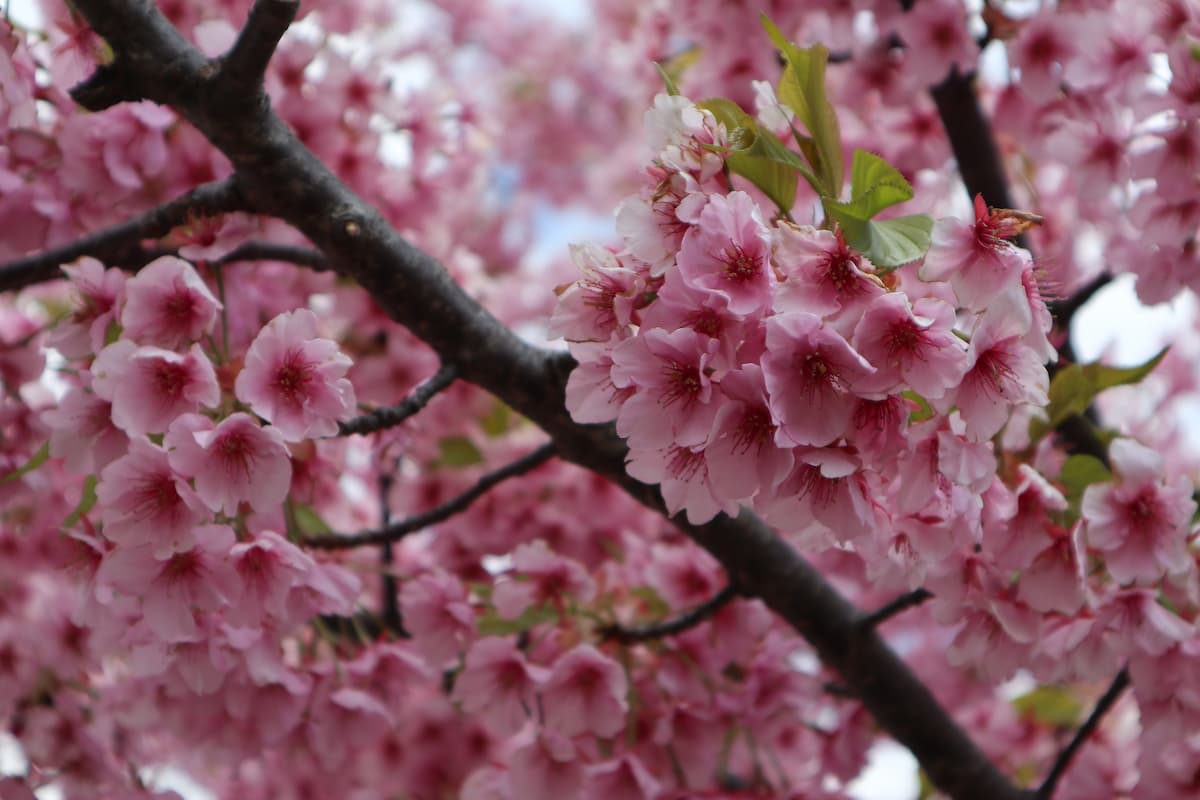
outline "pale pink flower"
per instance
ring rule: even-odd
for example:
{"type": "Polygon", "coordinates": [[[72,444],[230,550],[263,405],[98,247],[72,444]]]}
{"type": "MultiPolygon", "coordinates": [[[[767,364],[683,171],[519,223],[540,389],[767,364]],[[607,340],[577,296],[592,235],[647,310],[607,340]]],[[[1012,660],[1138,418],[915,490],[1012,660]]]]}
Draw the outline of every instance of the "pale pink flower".
{"type": "Polygon", "coordinates": [[[568,596],[587,603],[594,596],[595,586],[589,574],[578,562],[562,557],[550,549],[541,539],[519,546],[513,553],[513,576],[496,584],[492,599],[500,615],[507,618],[518,618],[529,606],[552,603],[560,606],[568,596]]]}
{"type": "Polygon", "coordinates": [[[320,687],[308,711],[305,732],[311,751],[325,770],[331,771],[345,763],[348,758],[368,748],[394,726],[394,720],[382,703],[371,694],[357,689],[343,687],[335,689],[320,687]]]}
{"type": "Polygon", "coordinates": [[[535,741],[515,752],[510,760],[510,779],[513,796],[525,800],[569,800],[577,797],[583,781],[584,768],[570,740],[552,730],[544,730],[535,741]]]}
{"type": "Polygon", "coordinates": [[[1059,94],[1066,64],[1082,49],[1076,32],[1079,26],[1079,15],[1046,11],[1035,16],[1022,25],[1019,33],[1009,45],[1008,52],[1012,65],[1020,70],[1020,82],[1016,85],[1038,104],[1049,102],[1059,94]]]}
{"type": "Polygon", "coordinates": [[[196,412],[201,405],[212,408],[220,402],[220,390],[213,365],[197,344],[184,355],[155,347],[137,347],[132,341],[121,339],[104,349],[93,364],[93,387],[96,394],[112,403],[113,423],[131,436],[162,433],[182,414],[196,412]]]}
{"type": "Polygon", "coordinates": [[[352,384],[344,376],[352,361],[340,352],[336,343],[317,336],[317,317],[307,308],[278,315],[262,329],[249,348],[243,369],[235,383],[236,397],[278,428],[286,442],[337,434],[337,421],[351,418],[355,411],[355,394],[352,384]]]}
{"type": "Polygon", "coordinates": [[[617,208],[616,230],[622,236],[629,253],[639,260],[649,265],[651,277],[659,277],[666,273],[675,262],[682,238],[709,198],[700,191],[695,178],[684,173],[667,172],[657,166],[648,170],[659,182],[649,197],[630,197],[617,208]]]}
{"type": "Polygon", "coordinates": [[[193,414],[181,416],[171,426],[163,440],[171,466],[180,474],[195,479],[195,491],[210,509],[233,516],[244,501],[257,510],[266,511],[281,504],[287,495],[291,481],[290,455],[278,430],[272,427],[263,428],[249,414],[238,412],[221,421],[215,428],[208,418],[193,414]]]}
{"type": "Polygon", "coordinates": [[[293,588],[303,582],[317,566],[309,555],[276,533],[269,531],[256,533],[254,539],[236,544],[231,549],[230,556],[243,587],[242,600],[227,612],[227,618],[233,623],[251,626],[258,625],[265,616],[284,621],[288,619],[288,599],[293,588]]]}
{"type": "Polygon", "coordinates": [[[52,457],[64,459],[65,467],[73,473],[83,475],[96,473],[124,454],[127,448],[128,437],[112,423],[111,403],[76,385],[63,397],[58,406],[41,413],[42,421],[51,428],[50,453],[52,457]]]}
{"type": "Polygon", "coordinates": [[[877,390],[892,393],[908,387],[927,399],[937,399],[944,395],[947,388],[958,384],[965,372],[966,360],[966,344],[953,333],[954,309],[936,298],[919,299],[914,308],[902,293],[887,293],[876,298],[867,309],[854,331],[853,346],[877,371],[866,383],[877,390]]]}
{"type": "Polygon", "coordinates": [[[166,558],[173,553],[189,549],[193,542],[192,528],[208,513],[200,499],[183,478],[170,467],[166,452],[139,436],[131,441],[128,454],[115,461],[102,471],[95,491],[106,537],[122,545],[152,544],[155,557],[166,558]]]}
{"type": "Polygon", "coordinates": [[[221,306],[190,263],[174,256],[164,256],[152,261],[125,284],[126,301],[120,316],[124,335],[137,343],[172,349],[197,341],[212,330],[221,306]]]}
{"type": "Polygon", "coordinates": [[[537,687],[547,677],[547,670],[527,663],[522,653],[510,639],[502,637],[485,637],[475,642],[467,652],[464,669],[455,681],[454,698],[467,714],[478,714],[498,732],[512,733],[519,730],[535,713],[537,708],[535,694],[537,687]]]}
{"type": "Polygon", "coordinates": [[[440,667],[470,645],[475,633],[475,618],[462,582],[457,578],[442,570],[431,570],[405,582],[400,592],[400,601],[405,626],[422,652],[433,666],[440,667]]]}
{"type": "Polygon", "coordinates": [[[776,446],[777,427],[771,415],[761,368],[755,364],[745,364],[741,369],[729,372],[722,379],[721,388],[727,402],[721,403],[714,421],[709,443],[704,452],[712,485],[725,499],[740,499],[751,497],[757,490],[770,491],[790,472],[793,462],[791,449],[776,446]]]}
{"type": "Polygon", "coordinates": [[[1106,639],[1113,642],[1117,651],[1129,654],[1139,652],[1154,656],[1162,655],[1174,645],[1187,640],[1196,634],[1194,626],[1160,604],[1156,591],[1145,589],[1127,589],[1114,593],[1098,605],[1096,612],[1096,623],[1103,631],[1106,639]]]}
{"type": "Polygon", "coordinates": [[[580,645],[558,659],[546,681],[542,695],[546,725],[566,736],[590,733],[600,737],[613,737],[624,728],[628,707],[626,697],[628,687],[625,672],[619,664],[589,645],[580,645]]]}
{"type": "Polygon", "coordinates": [[[612,345],[589,342],[571,343],[570,350],[579,363],[569,376],[565,393],[565,404],[573,419],[581,423],[595,423],[610,422],[617,417],[622,403],[635,392],[636,386],[618,388],[612,381],[612,345]]]}
{"type": "Polygon", "coordinates": [[[867,260],[848,246],[840,233],[782,223],[775,227],[775,262],[786,278],[777,293],[776,310],[786,312],[805,312],[824,317],[845,316],[850,319],[851,329],[860,312],[874,298],[885,291],[882,285],[870,272],[874,269],[867,260]]]}
{"type": "Polygon", "coordinates": [[[577,342],[587,341],[606,342],[616,334],[627,332],[635,306],[645,291],[644,283],[638,273],[622,264],[618,257],[608,250],[593,244],[571,245],[571,259],[583,274],[578,280],[558,290],[558,301],[550,321],[547,335],[552,338],[562,338],[577,342]]]}
{"type": "Polygon", "coordinates": [[[1012,220],[990,210],[979,194],[975,200],[975,218],[973,222],[962,222],[951,216],[934,223],[932,243],[918,274],[924,281],[949,281],[962,306],[974,310],[984,310],[1000,293],[1011,292],[1023,294],[1022,276],[1031,263],[1029,252],[1015,246],[1006,240],[1012,236],[1012,220]]]}
{"type": "Polygon", "coordinates": [[[588,767],[585,781],[584,796],[587,800],[652,800],[660,796],[661,786],[659,782],[634,754],[628,753],[617,759],[588,767]]]}
{"type": "Polygon", "coordinates": [[[233,530],[223,525],[205,525],[195,529],[195,546],[161,559],[157,558],[153,546],[119,547],[106,553],[97,575],[97,586],[108,586],[142,597],[142,611],[145,622],[156,635],[168,642],[194,641],[199,632],[194,615],[195,611],[217,611],[238,599],[242,587],[228,553],[235,540],[233,530]]]}
{"type": "Polygon", "coordinates": [[[56,348],[68,359],[81,359],[101,351],[105,344],[110,325],[115,321],[124,297],[123,292],[126,282],[125,273],[116,267],[106,269],[100,261],[90,257],[83,257],[72,264],[61,267],[71,283],[76,297],[71,316],[59,323],[47,336],[47,345],[56,348]]]}
{"type": "Polygon", "coordinates": [[[635,445],[630,447],[626,467],[629,475],[644,483],[659,484],[666,508],[672,516],[681,510],[685,511],[688,521],[693,524],[704,524],[719,513],[736,514],[737,502],[720,498],[712,483],[703,451],[679,446],[660,448],[640,448],[635,445]]]}
{"type": "Polygon", "coordinates": [[[1110,454],[1117,479],[1114,483],[1100,483],[1089,485],[1084,494],[1081,508],[1086,524],[1086,537],[1089,545],[1103,552],[1108,571],[1118,582],[1151,581],[1185,569],[1189,558],[1186,548],[1190,519],[1196,508],[1189,482],[1181,475],[1168,484],[1164,479],[1164,463],[1160,454],[1131,439],[1119,438],[1110,443],[1110,454]]]}
{"type": "Polygon", "coordinates": [[[698,224],[690,229],[684,237],[677,260],[677,268],[684,281],[696,288],[710,291],[722,297],[731,313],[742,316],[750,315],[769,307],[774,276],[769,261],[770,237],[754,199],[744,192],[736,191],[727,195],[712,195],[700,215],[698,224]]]}
{"type": "Polygon", "coordinates": [[[904,50],[907,73],[924,85],[938,84],[944,79],[952,66],[956,66],[964,74],[972,70],[978,57],[978,47],[970,33],[964,8],[960,0],[932,0],[916,4],[899,18],[898,31],[906,46],[904,50]]]}
{"type": "Polygon", "coordinates": [[[792,444],[822,446],[830,444],[846,434],[855,409],[856,389],[859,383],[873,374],[876,370],[837,333],[824,325],[818,317],[803,311],[772,316],[767,322],[766,340],[767,350],[761,361],[772,415],[778,424],[777,443],[784,447],[792,444]]]}

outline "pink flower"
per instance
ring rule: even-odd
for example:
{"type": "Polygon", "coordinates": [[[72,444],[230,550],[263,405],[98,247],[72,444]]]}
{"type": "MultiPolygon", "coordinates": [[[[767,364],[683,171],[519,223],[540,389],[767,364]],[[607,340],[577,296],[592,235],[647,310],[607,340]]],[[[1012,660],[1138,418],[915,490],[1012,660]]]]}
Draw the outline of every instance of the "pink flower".
{"type": "Polygon", "coordinates": [[[571,344],[570,351],[580,364],[570,374],[566,388],[565,404],[574,420],[581,423],[593,423],[610,422],[617,417],[621,404],[636,391],[634,386],[619,388],[612,382],[612,351],[610,346],[589,342],[571,344]]]}
{"type": "Polygon", "coordinates": [[[171,426],[164,439],[171,465],[179,474],[195,479],[196,492],[209,508],[231,516],[236,514],[239,504],[245,501],[258,511],[265,511],[278,506],[286,498],[291,482],[290,455],[277,428],[262,428],[250,415],[239,412],[227,418],[214,428],[210,419],[194,414],[180,416],[171,426]]]}
{"type": "Polygon", "coordinates": [[[947,388],[958,384],[965,370],[965,343],[952,332],[954,324],[954,309],[936,298],[925,298],[917,301],[915,310],[902,293],[887,293],[876,298],[867,309],[854,331],[853,345],[878,371],[866,382],[878,390],[890,393],[910,388],[927,399],[941,398],[947,388]]]}
{"type": "Polygon", "coordinates": [[[574,747],[569,740],[551,730],[545,730],[535,741],[515,752],[510,761],[510,779],[514,797],[524,800],[564,800],[577,797],[582,784],[584,770],[574,747]]]}
{"type": "Polygon", "coordinates": [[[924,85],[936,84],[944,79],[952,65],[957,66],[962,74],[970,72],[977,58],[978,48],[969,32],[964,8],[959,0],[934,0],[916,4],[898,19],[899,32],[906,45],[904,52],[909,75],[924,85]]]}
{"type": "Polygon", "coordinates": [[[128,454],[109,465],[101,472],[96,492],[106,537],[123,545],[153,544],[155,557],[166,558],[173,553],[187,550],[193,543],[192,528],[207,514],[203,504],[184,479],[170,468],[167,453],[141,437],[131,440],[128,454]]]}
{"type": "Polygon", "coordinates": [[[102,263],[92,257],[84,257],[71,264],[62,267],[72,285],[76,298],[72,314],[53,329],[47,339],[47,344],[57,349],[68,359],[81,359],[99,352],[104,347],[109,327],[116,319],[119,308],[124,298],[123,291],[126,284],[126,276],[119,268],[106,269],[102,263]]]}
{"type": "Polygon", "coordinates": [[[776,438],[781,447],[793,444],[822,446],[832,443],[846,434],[855,409],[857,384],[875,372],[874,368],[837,333],[824,325],[818,317],[801,311],[773,316],[767,322],[767,351],[761,361],[772,414],[780,427],[776,438]]]}
{"type": "Polygon", "coordinates": [[[93,388],[98,396],[112,402],[113,423],[131,436],[164,433],[175,419],[183,414],[196,412],[201,405],[212,408],[220,402],[220,391],[213,365],[197,344],[183,355],[155,347],[138,347],[131,341],[122,339],[104,349],[93,364],[93,388]]]}
{"type": "Polygon", "coordinates": [[[1081,507],[1086,524],[1086,537],[1089,545],[1103,552],[1108,571],[1118,582],[1151,581],[1184,569],[1189,558],[1186,547],[1190,519],[1196,508],[1188,481],[1182,475],[1167,485],[1164,480],[1164,467],[1161,455],[1133,440],[1120,438],[1110,444],[1110,454],[1117,479],[1115,483],[1091,484],[1085,491],[1081,507]]]}
{"type": "Polygon", "coordinates": [[[696,288],[710,291],[722,297],[732,313],[743,316],[755,313],[770,305],[770,296],[774,278],[769,261],[769,233],[762,220],[758,207],[746,192],[735,191],[727,195],[712,195],[700,215],[698,225],[690,229],[684,237],[677,261],[677,268],[684,281],[696,288]]]}
{"type": "Polygon", "coordinates": [[[886,291],[870,272],[873,268],[862,256],[847,246],[840,233],[782,223],[775,228],[776,248],[775,257],[786,278],[779,291],[776,306],[778,310],[806,312],[823,317],[841,316],[840,311],[857,320],[855,311],[865,307],[872,299],[886,291]]]}
{"type": "Polygon", "coordinates": [[[288,601],[292,588],[300,584],[317,568],[311,557],[279,535],[269,530],[257,534],[253,540],[235,544],[229,554],[243,586],[242,600],[227,612],[228,620],[238,624],[256,626],[265,616],[280,620],[288,620],[288,601]]]}
{"type": "Polygon", "coordinates": [[[638,273],[623,265],[615,254],[596,245],[571,245],[571,258],[584,275],[576,281],[558,290],[558,301],[550,322],[548,334],[551,338],[561,337],[571,341],[608,341],[615,333],[628,331],[634,308],[645,288],[638,273]]]}
{"type": "Polygon", "coordinates": [[[919,271],[920,279],[927,281],[949,281],[963,307],[982,311],[998,295],[1009,291],[1023,295],[1022,276],[1032,261],[1028,251],[1016,247],[1007,240],[1013,233],[1011,220],[989,209],[981,196],[977,195],[975,201],[975,221],[964,223],[953,217],[940,220],[934,225],[931,247],[919,271]]]}
{"type": "Polygon", "coordinates": [[[553,667],[544,687],[542,697],[546,725],[566,736],[590,733],[600,737],[613,737],[624,728],[627,709],[627,679],[621,666],[589,645],[581,645],[560,657],[553,667]]]}
{"type": "Polygon", "coordinates": [[[740,370],[728,372],[722,379],[721,388],[727,402],[721,404],[715,418],[709,443],[704,452],[712,485],[726,499],[741,499],[751,497],[757,491],[771,491],[790,471],[793,461],[791,449],[777,447],[776,442],[777,427],[771,415],[761,368],[754,364],[746,364],[740,370]]]}
{"type": "Polygon", "coordinates": [[[702,444],[708,437],[717,407],[711,379],[714,369],[711,365],[717,352],[719,342],[684,328],[670,332],[659,329],[651,329],[621,343],[613,351],[612,381],[618,387],[636,386],[638,392],[623,404],[617,419],[617,432],[638,447],[655,448],[673,445],[690,446],[702,444]]]}
{"type": "Polygon", "coordinates": [[[690,523],[698,525],[707,522],[719,513],[737,514],[737,502],[719,497],[712,483],[703,451],[679,446],[660,448],[642,448],[631,446],[627,459],[626,469],[629,475],[644,483],[659,484],[667,510],[673,515],[683,509],[690,523]]]}
{"type": "Polygon", "coordinates": [[[475,627],[474,613],[468,601],[465,588],[457,578],[441,570],[432,570],[406,582],[400,592],[400,601],[406,627],[412,634],[417,645],[433,666],[440,667],[467,647],[474,637],[475,627]]]}
{"type": "Polygon", "coordinates": [[[194,616],[195,611],[218,611],[238,598],[242,587],[228,554],[235,540],[232,529],[222,525],[204,525],[195,530],[195,546],[161,559],[157,558],[153,546],[119,547],[106,554],[97,574],[97,585],[113,587],[142,598],[142,613],[149,628],[166,642],[194,641],[199,632],[194,616]]]}
{"type": "Polygon", "coordinates": [[[496,731],[512,733],[518,730],[531,718],[536,708],[535,690],[546,677],[547,670],[527,664],[523,655],[511,640],[501,637],[486,637],[475,642],[467,653],[464,668],[454,684],[454,698],[467,714],[480,714],[496,731]]]}
{"type": "Polygon", "coordinates": [[[492,599],[500,615],[509,619],[519,617],[529,606],[550,603],[561,605],[568,596],[586,602],[592,599],[595,589],[592,579],[579,563],[561,556],[549,549],[544,541],[539,539],[531,543],[521,545],[513,553],[514,572],[523,579],[511,579],[497,583],[492,599]]]}
{"type": "Polygon", "coordinates": [[[279,315],[266,325],[251,344],[245,359],[245,366],[235,382],[236,397],[278,428],[286,442],[337,434],[337,421],[351,418],[355,410],[355,394],[352,384],[344,376],[352,362],[333,341],[317,337],[317,318],[310,310],[301,309],[279,315]]]}
{"type": "Polygon", "coordinates": [[[85,475],[97,472],[125,453],[129,437],[112,423],[111,404],[81,387],[72,387],[56,407],[43,412],[42,419],[52,430],[50,438],[50,455],[63,459],[68,470],[77,474],[85,475]]]}
{"type": "Polygon", "coordinates": [[[593,765],[588,768],[584,796],[588,800],[652,800],[660,795],[661,785],[635,755],[627,753],[620,758],[600,764],[593,765]]]}
{"type": "Polygon", "coordinates": [[[211,332],[221,306],[189,262],[173,256],[163,256],[151,262],[125,284],[126,301],[120,317],[124,335],[138,343],[172,349],[197,341],[204,335],[211,332]]]}

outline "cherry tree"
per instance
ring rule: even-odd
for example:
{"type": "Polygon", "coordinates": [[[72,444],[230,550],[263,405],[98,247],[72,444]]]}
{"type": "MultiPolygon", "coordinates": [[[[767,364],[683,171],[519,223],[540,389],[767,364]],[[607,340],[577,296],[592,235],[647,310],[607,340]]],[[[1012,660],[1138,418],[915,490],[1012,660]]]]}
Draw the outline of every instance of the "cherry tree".
{"type": "Polygon", "coordinates": [[[1197,400],[1200,352],[1186,333],[1145,364],[1084,363],[1071,343],[1072,316],[1112,279],[1131,273],[1144,303],[1162,303],[1200,286],[1200,8],[1188,0],[764,2],[596,2],[579,21],[510,2],[47,1],[39,25],[0,24],[0,718],[25,765],[0,781],[3,800],[55,786],[67,798],[177,797],[154,780],[169,765],[220,798],[845,798],[883,740],[905,746],[919,762],[922,798],[1187,798],[1200,792],[1200,600],[1187,408],[1197,400]],[[554,228],[575,213],[606,221],[603,233],[544,254],[554,228]]]}

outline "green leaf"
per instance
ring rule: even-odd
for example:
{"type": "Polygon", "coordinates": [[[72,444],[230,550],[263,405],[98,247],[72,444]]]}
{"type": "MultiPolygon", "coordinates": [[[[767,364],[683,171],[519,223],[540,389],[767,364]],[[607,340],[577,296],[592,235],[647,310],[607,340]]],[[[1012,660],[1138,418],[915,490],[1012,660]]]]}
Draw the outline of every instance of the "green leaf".
{"type": "Polygon", "coordinates": [[[477,633],[482,636],[496,636],[518,634],[529,630],[539,624],[554,621],[557,617],[556,610],[547,606],[533,606],[528,608],[518,617],[514,619],[502,618],[495,610],[490,610],[482,615],[477,622],[477,633]]]}
{"type": "Polygon", "coordinates": [[[1031,424],[1031,438],[1036,440],[1047,431],[1058,427],[1070,416],[1084,412],[1101,391],[1120,385],[1136,384],[1145,378],[1164,358],[1168,348],[1165,348],[1145,363],[1128,368],[1112,367],[1097,363],[1083,365],[1073,364],[1058,370],[1050,384],[1046,421],[1034,420],[1031,424]]]}
{"type": "Polygon", "coordinates": [[[1082,495],[1085,489],[1092,484],[1110,481],[1113,475],[1100,459],[1090,455],[1082,454],[1076,454],[1068,457],[1064,463],[1060,473],[1060,481],[1066,490],[1066,495],[1073,505],[1082,495]]]}
{"type": "Polygon", "coordinates": [[[678,96],[680,93],[675,78],[667,72],[667,70],[658,62],[654,62],[654,65],[657,70],[667,92],[671,96],[678,96]]]}
{"type": "Polygon", "coordinates": [[[332,533],[332,529],[314,509],[307,505],[299,504],[292,504],[291,510],[298,533],[304,538],[328,534],[332,533]]]}
{"type": "Polygon", "coordinates": [[[826,201],[826,212],[840,225],[848,245],[866,255],[883,273],[917,260],[927,252],[930,245],[933,220],[930,216],[922,214],[912,215],[884,220],[865,220],[842,210],[843,204],[826,201]]]}
{"type": "Polygon", "coordinates": [[[711,112],[719,123],[723,124],[731,137],[736,129],[752,126],[754,118],[746,112],[734,101],[721,97],[713,97],[697,103],[697,107],[711,112]]]}
{"type": "Polygon", "coordinates": [[[780,101],[794,111],[811,136],[815,152],[807,155],[817,179],[820,195],[836,199],[840,196],[844,173],[840,131],[836,113],[825,92],[825,70],[829,51],[820,43],[806,49],[800,49],[786,39],[775,24],[764,13],[760,18],[772,42],[782,54],[787,63],[777,91],[780,101]]]}
{"type": "Polygon", "coordinates": [[[460,468],[480,463],[484,460],[481,453],[470,439],[464,436],[450,436],[439,440],[439,456],[434,465],[456,468],[460,468]]]}
{"type": "Polygon", "coordinates": [[[1076,697],[1066,688],[1057,686],[1041,686],[1011,701],[1014,707],[1021,715],[1032,715],[1035,719],[1044,724],[1065,728],[1075,728],[1082,711],[1082,706],[1076,697]]]}
{"type": "Polygon", "coordinates": [[[884,209],[912,199],[914,192],[912,187],[899,171],[880,156],[857,148],[853,157],[851,187],[852,205],[861,211],[863,220],[870,219],[884,209]]]}
{"type": "Polygon", "coordinates": [[[94,474],[86,478],[84,483],[80,501],[72,512],[64,521],[62,525],[63,528],[69,528],[75,525],[85,514],[89,512],[96,502],[96,495],[95,490],[97,483],[97,478],[94,474]]]}
{"type": "Polygon", "coordinates": [[[708,110],[725,126],[729,136],[730,146],[727,150],[726,163],[731,172],[745,178],[766,194],[784,213],[789,212],[794,204],[799,172],[815,187],[816,178],[800,156],[788,149],[778,137],[761,125],[735,103],[725,98],[712,98],[697,104],[700,108],[708,110]]]}
{"type": "Polygon", "coordinates": [[[910,412],[909,421],[910,425],[932,418],[934,414],[934,410],[926,399],[914,391],[907,390],[902,393],[904,398],[916,404],[917,408],[910,412]]]}
{"type": "Polygon", "coordinates": [[[45,442],[39,449],[24,465],[17,469],[8,473],[2,478],[0,478],[0,484],[8,483],[17,480],[23,476],[36,469],[46,462],[49,457],[49,442],[45,442]]]}
{"type": "Polygon", "coordinates": [[[494,438],[502,435],[508,431],[511,425],[513,416],[510,408],[503,401],[496,400],[492,409],[480,422],[482,428],[487,435],[494,438]]]}

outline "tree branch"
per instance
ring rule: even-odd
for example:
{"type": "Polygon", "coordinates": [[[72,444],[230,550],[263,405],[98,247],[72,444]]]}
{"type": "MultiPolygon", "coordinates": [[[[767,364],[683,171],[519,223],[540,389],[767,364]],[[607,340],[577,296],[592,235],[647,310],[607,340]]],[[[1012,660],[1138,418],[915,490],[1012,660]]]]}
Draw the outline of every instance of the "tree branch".
{"type": "Polygon", "coordinates": [[[246,209],[236,179],[231,179],[206,184],[130,220],[84,237],[72,243],[0,266],[0,291],[20,289],[41,282],[62,278],[61,266],[72,262],[82,256],[92,256],[108,264],[119,264],[128,260],[140,264],[141,240],[161,238],[196,214],[210,215],[246,209]]]}
{"type": "Polygon", "coordinates": [[[474,501],[496,485],[509,478],[525,474],[548,460],[556,454],[555,445],[551,441],[517,460],[484,475],[468,490],[435,508],[373,531],[365,531],[351,535],[330,534],[311,537],[300,541],[304,546],[320,549],[346,549],[369,545],[390,543],[465,511],[474,501]]]}
{"type": "Polygon", "coordinates": [[[416,388],[411,395],[396,405],[378,409],[367,414],[339,424],[339,435],[367,434],[398,425],[421,410],[439,393],[450,385],[457,377],[459,371],[451,364],[444,366],[428,380],[416,388]]]}
{"type": "MultiPolygon", "coordinates": [[[[572,359],[526,344],[465,294],[433,258],[408,243],[373,209],[341,183],[267,107],[228,102],[209,86],[203,71],[206,62],[160,15],[147,0],[75,0],[75,6],[116,51],[139,49],[149,64],[193,64],[194,71],[168,82],[156,80],[153,93],[187,119],[232,161],[256,211],[283,218],[304,234],[338,269],[356,278],[388,314],[434,348],[444,363],[456,364],[462,377],[495,395],[549,433],[560,456],[607,477],[649,508],[666,514],[659,490],[630,478],[624,469],[627,448],[611,426],[576,424],[565,410],[565,385],[572,359]]],[[[682,514],[673,518],[674,524],[723,563],[733,582],[758,596],[811,643],[823,661],[838,673],[885,730],[910,749],[938,788],[957,800],[1020,800],[1024,795],[981,752],[920,681],[874,631],[856,627],[861,612],[837,592],[793,547],[756,517],[746,511],[735,519],[722,515],[704,525],[690,525],[682,514]]]]}
{"type": "Polygon", "coordinates": [[[292,22],[299,8],[299,0],[255,0],[246,22],[230,50],[221,60],[220,77],[241,90],[244,95],[261,91],[266,70],[280,40],[292,22]]]}
{"type": "Polygon", "coordinates": [[[318,272],[329,271],[333,269],[323,254],[314,249],[264,241],[249,241],[238,246],[228,253],[209,262],[212,265],[221,266],[236,262],[261,260],[287,262],[308,268],[318,272]]]}
{"type": "Polygon", "coordinates": [[[918,606],[933,597],[932,593],[922,587],[899,596],[870,614],[864,615],[858,623],[861,628],[874,628],[891,617],[905,610],[918,606]]]}
{"type": "Polygon", "coordinates": [[[625,628],[615,624],[602,628],[598,632],[602,638],[614,640],[626,644],[652,640],[674,635],[685,631],[698,625],[713,616],[739,594],[731,582],[714,596],[687,612],[674,619],[653,625],[636,628],[625,628]]]}
{"type": "Polygon", "coordinates": [[[1116,702],[1130,682],[1130,677],[1127,668],[1123,668],[1116,676],[1109,687],[1099,700],[1089,716],[1076,732],[1066,747],[1060,752],[1045,779],[1034,795],[1035,800],[1051,800],[1058,783],[1069,767],[1075,755],[1095,730],[1104,716],[1116,702]]]}

